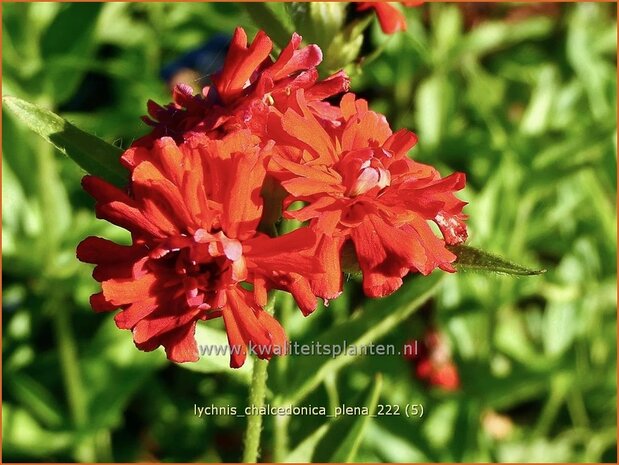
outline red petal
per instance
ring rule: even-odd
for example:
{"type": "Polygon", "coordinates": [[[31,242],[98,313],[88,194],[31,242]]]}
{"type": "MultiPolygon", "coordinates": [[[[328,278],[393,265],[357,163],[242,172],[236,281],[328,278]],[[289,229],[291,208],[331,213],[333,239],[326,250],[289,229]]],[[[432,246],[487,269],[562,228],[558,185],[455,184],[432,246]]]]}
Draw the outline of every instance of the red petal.
{"type": "Polygon", "coordinates": [[[131,278],[136,279],[148,273],[149,271],[146,265],[148,258],[147,256],[136,261],[132,261],[97,265],[93,271],[93,278],[100,282],[115,278],[118,279],[127,279],[131,278]]]}
{"type": "Polygon", "coordinates": [[[266,275],[267,277],[275,272],[295,272],[303,274],[317,273],[321,270],[317,261],[308,253],[316,246],[316,234],[308,228],[301,228],[273,239],[263,234],[258,235],[251,239],[244,241],[244,255],[251,263],[253,267],[252,272],[266,275]],[[302,255],[304,251],[308,252],[302,255]]]}
{"type": "Polygon", "coordinates": [[[92,295],[91,294],[90,301],[91,306],[95,312],[100,312],[111,311],[116,309],[119,307],[116,305],[114,305],[107,301],[102,292],[100,292],[92,295]]]}
{"type": "Polygon", "coordinates": [[[374,112],[369,111],[348,121],[342,137],[342,150],[365,149],[369,147],[380,147],[392,134],[391,130],[385,116],[374,112]]]}
{"type": "Polygon", "coordinates": [[[268,36],[263,31],[259,31],[251,45],[247,48],[247,37],[245,32],[242,28],[237,27],[234,33],[223,68],[220,73],[211,78],[220,96],[225,103],[229,103],[243,91],[252,75],[263,61],[267,59],[272,48],[272,43],[268,36]]]}
{"type": "Polygon", "coordinates": [[[312,289],[315,295],[327,299],[333,299],[337,297],[341,294],[343,276],[341,266],[341,250],[345,237],[336,238],[325,235],[321,238],[316,251],[316,259],[320,264],[324,272],[310,279],[312,289]]]}
{"type": "Polygon", "coordinates": [[[114,318],[117,326],[121,329],[131,329],[141,320],[153,313],[157,308],[158,297],[138,301],[130,305],[124,310],[116,314],[114,318]]]}
{"type": "Polygon", "coordinates": [[[436,267],[436,263],[430,264],[419,245],[413,236],[399,229],[388,224],[375,214],[368,214],[362,223],[352,230],[351,234],[360,266],[363,272],[363,280],[364,290],[367,295],[373,297],[384,297],[399,288],[402,283],[401,278],[408,272],[409,268],[423,260],[424,265],[430,265],[432,270],[436,267]]]}
{"type": "Polygon", "coordinates": [[[298,274],[294,273],[290,275],[290,282],[286,283],[286,288],[293,296],[301,312],[306,316],[312,313],[316,309],[317,305],[316,297],[307,278],[298,274]]]}
{"type": "Polygon", "coordinates": [[[307,150],[315,156],[316,160],[324,160],[326,164],[334,163],[337,158],[336,150],[330,136],[322,126],[316,119],[307,106],[305,98],[302,90],[298,90],[296,94],[296,101],[298,108],[298,112],[291,108],[281,116],[281,130],[274,119],[276,116],[273,112],[269,119],[269,129],[273,134],[273,138],[278,142],[278,137],[284,140],[292,138],[296,140],[295,146],[307,150]]]}
{"type": "Polygon", "coordinates": [[[225,306],[222,311],[230,350],[230,368],[239,368],[244,364],[247,354],[247,344],[242,335],[236,320],[234,314],[229,306],[225,306]]]}
{"type": "Polygon", "coordinates": [[[304,92],[308,101],[316,101],[323,100],[332,96],[343,92],[347,92],[350,86],[350,79],[343,70],[338,72],[315,84],[304,92]]]}
{"type": "Polygon", "coordinates": [[[172,331],[166,335],[165,339],[162,343],[165,349],[166,353],[168,359],[176,363],[195,362],[199,361],[199,354],[197,344],[195,338],[196,320],[190,323],[172,331]]]}
{"type": "Polygon", "coordinates": [[[231,177],[233,181],[226,195],[223,207],[222,226],[227,236],[234,239],[240,239],[255,232],[261,217],[263,205],[263,200],[260,193],[266,173],[264,157],[257,153],[252,154],[238,154],[233,160],[233,165],[230,171],[226,175],[231,177]]]}
{"type": "MultiPolygon", "coordinates": [[[[270,345],[272,349],[269,355],[284,355],[286,351],[287,339],[284,330],[277,320],[265,311],[259,311],[257,315],[258,321],[262,327],[264,327],[271,337],[271,341],[270,345]]],[[[265,355],[266,356],[260,358],[270,358],[265,355]]]]}
{"type": "Polygon", "coordinates": [[[157,279],[155,274],[147,274],[136,280],[130,279],[111,279],[102,283],[103,293],[108,301],[113,304],[119,306],[129,304],[147,299],[156,295],[157,279]]]}
{"type": "Polygon", "coordinates": [[[117,201],[130,205],[134,205],[133,201],[126,193],[102,179],[95,176],[87,175],[82,178],[82,185],[85,191],[89,193],[98,203],[104,204],[117,201]]]}
{"type": "Polygon", "coordinates": [[[165,237],[159,228],[151,223],[138,208],[126,204],[121,202],[111,202],[111,203],[100,205],[96,208],[98,218],[104,219],[133,233],[143,236],[165,237]]]}
{"type": "Polygon", "coordinates": [[[174,331],[178,328],[185,326],[198,319],[198,316],[201,310],[188,308],[184,307],[183,312],[165,315],[161,315],[154,313],[138,321],[133,328],[133,336],[135,343],[140,345],[149,344],[149,341],[158,341],[158,345],[164,345],[169,333],[174,331]]]}
{"type": "Polygon", "coordinates": [[[394,154],[394,158],[400,158],[405,156],[411,148],[415,146],[418,140],[417,136],[413,133],[405,129],[401,129],[390,136],[383,145],[383,148],[390,151],[394,154]]]}
{"type": "Polygon", "coordinates": [[[398,9],[386,2],[361,2],[357,4],[357,10],[362,11],[370,8],[374,9],[377,15],[382,31],[387,34],[392,34],[399,31],[404,31],[407,29],[406,18],[398,9]]]}
{"type": "Polygon", "coordinates": [[[136,245],[126,246],[117,244],[109,240],[100,237],[90,236],[82,241],[77,248],[77,258],[83,262],[95,264],[114,264],[127,261],[133,261],[145,255],[148,251],[143,245],[136,245]]]}
{"type": "Polygon", "coordinates": [[[239,328],[244,340],[259,346],[266,347],[270,345],[271,341],[269,334],[261,324],[260,326],[255,312],[264,311],[261,309],[255,309],[252,301],[252,295],[247,291],[236,289],[227,291],[229,307],[239,328]]]}
{"type": "Polygon", "coordinates": [[[179,186],[174,184],[171,180],[167,179],[156,166],[149,162],[143,162],[136,167],[132,175],[133,183],[132,187],[137,200],[141,205],[144,216],[168,236],[177,235],[179,232],[194,228],[196,224],[190,213],[186,209],[183,199],[179,191],[179,186]]]}
{"type": "Polygon", "coordinates": [[[283,49],[275,63],[268,69],[269,74],[272,76],[273,80],[281,79],[299,71],[309,69],[317,66],[322,60],[322,52],[318,46],[313,44],[303,48],[301,50],[297,50],[302,38],[294,32],[290,43],[283,49]]]}

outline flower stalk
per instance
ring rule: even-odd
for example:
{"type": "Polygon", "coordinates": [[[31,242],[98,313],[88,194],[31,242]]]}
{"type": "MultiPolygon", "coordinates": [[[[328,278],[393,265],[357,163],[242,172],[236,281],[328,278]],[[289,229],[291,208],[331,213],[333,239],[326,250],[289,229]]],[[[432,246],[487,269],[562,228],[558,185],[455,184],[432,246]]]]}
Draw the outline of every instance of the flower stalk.
{"type": "MultiPolygon", "coordinates": [[[[259,411],[264,405],[266,391],[267,373],[268,361],[256,358],[254,361],[252,380],[249,393],[249,404],[253,411],[259,411]]],[[[245,446],[243,458],[243,463],[256,463],[260,454],[260,439],[262,428],[262,415],[258,413],[248,416],[247,428],[245,435],[245,446]]]]}

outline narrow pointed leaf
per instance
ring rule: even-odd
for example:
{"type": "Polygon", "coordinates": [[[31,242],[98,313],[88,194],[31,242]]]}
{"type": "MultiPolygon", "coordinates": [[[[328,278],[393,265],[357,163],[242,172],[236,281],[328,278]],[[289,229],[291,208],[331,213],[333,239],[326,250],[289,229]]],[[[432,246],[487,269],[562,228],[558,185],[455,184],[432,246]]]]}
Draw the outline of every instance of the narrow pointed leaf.
{"type": "Polygon", "coordinates": [[[312,457],[319,443],[329,431],[330,423],[324,423],[312,433],[306,436],[298,446],[287,455],[283,463],[309,463],[312,459],[312,457]]]}
{"type": "Polygon", "coordinates": [[[354,461],[359,447],[362,441],[372,417],[376,412],[382,386],[382,376],[378,373],[367,387],[358,397],[356,401],[348,402],[347,406],[367,408],[367,415],[343,415],[336,419],[324,424],[303,440],[285,459],[286,463],[314,462],[333,463],[349,463],[354,461]]]}
{"type": "Polygon", "coordinates": [[[359,415],[348,416],[342,417],[333,424],[333,426],[318,445],[313,462],[340,463],[354,463],[357,452],[362,441],[369,422],[376,411],[382,386],[382,376],[378,373],[361,396],[358,406],[367,408],[367,414],[363,413],[359,415]]]}
{"type": "Polygon", "coordinates": [[[15,97],[3,96],[3,106],[11,112],[28,127],[53,145],[60,151],[77,163],[82,168],[89,173],[100,177],[117,186],[124,186],[127,182],[127,171],[120,165],[119,160],[122,150],[92,135],[81,130],[54,113],[36,105],[15,97]]]}
{"type": "Polygon", "coordinates": [[[454,265],[459,270],[467,270],[493,272],[513,275],[526,276],[538,275],[543,273],[547,270],[534,270],[511,262],[501,257],[488,252],[483,251],[473,247],[462,245],[448,247],[458,257],[454,265]]]}

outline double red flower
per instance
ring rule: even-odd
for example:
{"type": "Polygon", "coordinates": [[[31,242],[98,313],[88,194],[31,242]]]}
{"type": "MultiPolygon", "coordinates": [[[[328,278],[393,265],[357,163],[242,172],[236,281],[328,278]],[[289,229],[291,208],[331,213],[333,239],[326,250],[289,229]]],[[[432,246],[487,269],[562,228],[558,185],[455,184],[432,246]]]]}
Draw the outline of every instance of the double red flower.
{"type": "Polygon", "coordinates": [[[95,311],[122,310],[115,316],[118,327],[132,330],[135,343],[142,351],[164,346],[169,359],[180,362],[197,360],[199,354],[194,336],[196,321],[223,317],[231,347],[231,367],[243,365],[247,345],[262,346],[257,355],[263,358],[282,352],[286,342],[284,331],[276,320],[263,309],[271,288],[291,292],[305,315],[316,309],[316,297],[335,298],[341,291],[343,249],[352,249],[363,274],[364,291],[373,298],[395,292],[408,272],[429,273],[437,267],[451,272],[455,257],[444,245],[460,243],[467,237],[461,202],[452,193],[464,187],[464,175],[458,173],[443,179],[434,168],[411,161],[406,154],[416,142],[416,135],[404,129],[393,133],[384,116],[369,110],[366,102],[346,93],[337,106],[330,103],[332,97],[348,90],[348,77],[341,72],[319,81],[316,68],[323,56],[315,44],[299,49],[301,38],[296,34],[275,61],[269,57],[273,44],[262,31],[248,47],[245,32],[239,28],[235,32],[223,69],[212,77],[213,84],[196,97],[185,87],[177,87],[173,103],[164,107],[148,102],[152,133],[139,140],[121,156],[132,177],[125,191],[92,176],[84,177],[84,188],[97,200],[97,215],[131,232],[132,245],[119,245],[101,238],[89,237],[78,246],[78,259],[95,264],[94,277],[102,283],[102,291],[90,299],[95,311]],[[277,238],[264,233],[282,215],[305,222],[301,228],[277,238]],[[288,207],[295,201],[304,201],[304,208],[289,212],[288,207]],[[435,222],[444,238],[436,237],[428,222],[435,222]]]}
{"type": "MultiPolygon", "coordinates": [[[[79,245],[77,253],[81,260],[95,264],[94,277],[102,283],[102,292],[93,296],[91,302],[96,312],[123,308],[115,317],[119,328],[132,330],[136,345],[143,350],[152,350],[163,344],[170,359],[180,362],[198,360],[198,352],[194,335],[196,321],[223,317],[231,346],[239,346],[232,354],[232,367],[244,364],[246,344],[265,347],[279,346],[280,354],[286,344],[284,331],[276,320],[260,307],[266,304],[267,289],[276,288],[291,291],[303,305],[313,299],[306,279],[322,271],[309,252],[315,241],[314,233],[306,227],[275,239],[257,231],[263,207],[259,189],[266,174],[265,163],[269,149],[257,146],[258,139],[246,131],[240,131],[220,140],[197,137],[179,147],[171,138],[159,138],[151,149],[140,149],[127,152],[122,160],[131,170],[131,195],[93,176],[84,177],[83,186],[96,200],[97,215],[132,232],[132,245],[124,246],[96,237],[89,237],[79,245]],[[242,287],[243,283],[253,284],[253,293],[242,287]]],[[[267,358],[271,353],[264,348],[259,355],[267,358]]]]}
{"type": "Polygon", "coordinates": [[[371,297],[384,297],[401,286],[403,276],[412,271],[428,274],[437,267],[447,271],[455,271],[451,265],[456,257],[445,248],[445,244],[459,244],[467,238],[461,210],[465,203],[454,197],[453,192],[464,188],[465,178],[460,172],[443,179],[434,168],[413,161],[405,156],[418,140],[414,134],[406,130],[392,132],[384,116],[369,110],[366,101],[356,99],[353,94],[345,94],[340,105],[342,116],[336,125],[321,125],[307,105],[302,90],[298,90],[295,104],[283,113],[272,110],[267,134],[276,142],[272,164],[288,194],[287,204],[301,199],[307,206],[299,210],[285,212],[286,216],[310,222],[310,228],[316,231],[323,243],[324,259],[330,263],[329,272],[315,289],[319,295],[333,296],[341,286],[340,253],[347,240],[352,242],[363,277],[364,292],[371,297]],[[432,232],[428,220],[436,223],[445,237],[445,243],[432,232]]]}

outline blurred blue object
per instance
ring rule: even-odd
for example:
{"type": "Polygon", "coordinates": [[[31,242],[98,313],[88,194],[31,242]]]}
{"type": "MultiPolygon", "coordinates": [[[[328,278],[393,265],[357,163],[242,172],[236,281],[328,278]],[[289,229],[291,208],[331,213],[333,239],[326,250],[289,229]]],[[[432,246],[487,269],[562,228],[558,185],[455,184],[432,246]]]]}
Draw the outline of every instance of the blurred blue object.
{"type": "Polygon", "coordinates": [[[231,37],[223,34],[216,34],[201,46],[186,53],[162,68],[160,74],[162,79],[169,83],[181,72],[187,70],[193,70],[200,76],[200,80],[207,80],[209,75],[219,70],[223,65],[227,50],[229,46],[231,37]]]}

